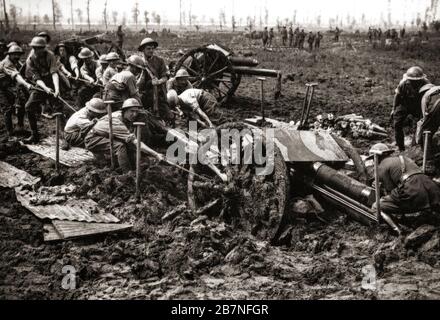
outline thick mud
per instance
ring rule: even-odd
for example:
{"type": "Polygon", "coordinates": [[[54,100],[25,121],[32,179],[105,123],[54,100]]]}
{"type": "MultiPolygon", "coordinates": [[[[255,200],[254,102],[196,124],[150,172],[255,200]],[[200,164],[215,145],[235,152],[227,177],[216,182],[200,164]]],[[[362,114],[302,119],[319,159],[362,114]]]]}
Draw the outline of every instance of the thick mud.
{"type": "MultiPolygon", "coordinates": [[[[324,213],[299,215],[288,209],[292,222],[281,236],[281,246],[275,246],[227,223],[219,216],[196,216],[187,204],[187,174],[151,159],[143,159],[142,198],[138,204],[134,198],[135,172],[124,175],[89,163],[79,168],[63,167],[61,176],[55,175],[54,162],[28,151],[17,143],[5,141],[5,129],[1,125],[0,159],[41,178],[41,185],[76,184],[76,196],[94,199],[98,205],[134,227],[128,232],[55,243],[44,243],[42,223],[18,203],[13,189],[0,188],[0,298],[7,299],[241,299],[440,299],[440,229],[437,217],[408,217],[400,220],[406,233],[400,238],[396,237],[385,224],[374,228],[366,227],[324,205],[324,213]],[[61,286],[64,275],[61,268],[71,264],[76,270],[76,290],[64,290],[61,286]]],[[[168,49],[173,49],[181,43],[195,47],[204,43],[215,41],[226,44],[238,53],[252,51],[262,67],[280,69],[287,76],[283,82],[283,95],[275,102],[271,95],[275,80],[267,80],[267,116],[288,122],[299,119],[307,82],[319,82],[313,103],[311,116],[330,112],[339,115],[357,113],[390,130],[387,142],[392,142],[392,133],[388,121],[394,88],[407,68],[413,64],[422,65],[433,83],[439,82],[440,70],[434,55],[440,43],[435,37],[425,50],[417,52],[374,50],[361,41],[350,47],[325,43],[320,53],[288,51],[267,52],[257,48],[258,43],[237,36],[208,34],[170,41],[162,40],[159,53],[169,59],[174,58],[168,49]]],[[[243,78],[235,97],[223,108],[223,122],[236,121],[259,114],[259,83],[253,78],[243,78]]],[[[359,139],[350,142],[363,154],[374,141],[359,139]]],[[[53,124],[43,119],[44,134],[53,134],[53,124]]],[[[420,155],[419,150],[411,150],[413,155],[420,155]]],[[[292,188],[292,197],[299,191],[292,188]]],[[[136,44],[138,39],[129,39],[136,44]]]]}

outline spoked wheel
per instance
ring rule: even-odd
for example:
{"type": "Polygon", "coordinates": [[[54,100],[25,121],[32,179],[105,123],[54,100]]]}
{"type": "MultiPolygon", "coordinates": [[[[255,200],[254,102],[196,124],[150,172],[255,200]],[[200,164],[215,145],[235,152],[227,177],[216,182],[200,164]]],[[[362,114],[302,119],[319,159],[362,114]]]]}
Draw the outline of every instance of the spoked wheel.
{"type": "Polygon", "coordinates": [[[230,150],[236,150],[239,161],[221,163],[221,156],[219,151],[211,154],[213,160],[217,156],[218,163],[215,170],[228,177],[228,182],[224,182],[208,165],[199,164],[191,165],[188,180],[188,202],[194,213],[220,217],[237,228],[244,230],[263,240],[268,240],[275,245],[285,222],[284,215],[287,207],[289,196],[289,181],[288,170],[279,150],[275,144],[273,156],[268,162],[272,164],[273,170],[268,170],[265,175],[257,171],[268,164],[262,164],[258,165],[255,160],[254,149],[256,145],[260,144],[263,155],[270,150],[263,137],[244,123],[228,123],[220,126],[216,129],[219,139],[218,150],[220,150],[221,139],[219,134],[221,130],[226,129],[230,130],[235,129],[240,132],[238,137],[229,139],[230,150]],[[249,157],[249,144],[253,146],[251,156],[249,157]],[[210,177],[210,181],[203,180],[201,176],[210,177]]]}
{"type": "Polygon", "coordinates": [[[175,69],[185,68],[190,75],[190,81],[195,88],[206,90],[215,96],[220,104],[224,104],[228,98],[232,96],[236,90],[240,82],[240,79],[233,69],[233,67],[231,63],[224,53],[218,50],[205,47],[201,47],[187,52],[177,63],[175,69]]]}

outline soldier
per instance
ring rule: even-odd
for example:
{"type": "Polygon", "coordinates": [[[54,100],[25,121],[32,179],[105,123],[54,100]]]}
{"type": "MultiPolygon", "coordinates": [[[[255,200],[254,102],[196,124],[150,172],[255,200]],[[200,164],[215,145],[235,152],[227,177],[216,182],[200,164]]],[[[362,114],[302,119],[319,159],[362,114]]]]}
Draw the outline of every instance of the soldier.
{"type": "Polygon", "coordinates": [[[74,55],[68,53],[66,46],[62,42],[54,48],[54,53],[57,59],[57,64],[60,71],[59,74],[60,78],[65,86],[69,89],[71,88],[70,80],[68,78],[74,77],[75,80],[79,79],[80,73],[78,65],[78,61],[74,55]]]}
{"type": "Polygon", "coordinates": [[[341,32],[339,28],[337,26],[335,29],[335,35],[334,40],[335,42],[339,42],[339,37],[341,32]]]}
{"type": "Polygon", "coordinates": [[[286,26],[283,26],[283,28],[281,32],[282,38],[282,45],[285,46],[286,46],[288,37],[288,34],[286,26]]]}
{"type": "Polygon", "coordinates": [[[79,147],[84,147],[84,140],[88,132],[91,130],[98,120],[100,118],[107,113],[107,109],[105,104],[103,100],[99,98],[93,98],[86,103],[85,107],[81,109],[72,115],[67,122],[64,130],[65,134],[65,138],[68,143],[72,146],[79,147]]]}
{"type": "Polygon", "coordinates": [[[8,49],[6,45],[6,43],[2,38],[0,41],[0,60],[2,60],[6,58],[8,49]]]}
{"type": "Polygon", "coordinates": [[[311,53],[313,50],[313,46],[315,39],[315,34],[314,36],[313,32],[309,32],[308,36],[308,40],[309,50],[311,53]]]}
{"type": "Polygon", "coordinates": [[[106,69],[103,74],[103,84],[106,85],[109,80],[116,74],[120,71],[117,69],[120,62],[120,58],[118,54],[114,52],[110,52],[110,53],[106,55],[106,60],[108,64],[107,68],[106,69]]]}
{"type": "Polygon", "coordinates": [[[315,50],[319,49],[320,47],[320,43],[323,37],[323,35],[318,31],[315,38],[315,50]]]}
{"type": "Polygon", "coordinates": [[[272,47],[273,43],[273,41],[274,37],[275,37],[273,28],[270,28],[269,35],[269,47],[272,47]]]}
{"type": "Polygon", "coordinates": [[[266,48],[268,41],[269,37],[269,33],[268,32],[267,27],[265,27],[263,33],[262,32],[262,37],[263,47],[266,48]]]}
{"type": "Polygon", "coordinates": [[[118,47],[122,50],[124,38],[124,34],[125,35],[122,30],[122,25],[120,25],[118,26],[117,35],[118,39],[117,43],[118,47]]]}
{"type": "Polygon", "coordinates": [[[183,93],[185,90],[193,88],[193,87],[189,80],[189,76],[188,72],[184,69],[179,69],[181,70],[178,70],[174,78],[169,79],[166,86],[167,88],[167,92],[171,90],[174,90],[179,94],[183,93]]]}
{"type": "MultiPolygon", "coordinates": [[[[9,138],[14,135],[12,115],[15,113],[16,99],[16,88],[15,84],[21,85],[25,87],[29,90],[31,89],[31,85],[23,79],[19,72],[20,67],[19,60],[24,53],[24,51],[18,46],[11,46],[8,51],[6,58],[0,62],[0,107],[5,119],[5,125],[9,138]]],[[[24,110],[22,105],[18,104],[17,115],[18,120],[17,125],[17,131],[23,131],[24,125],[24,110]]]]}
{"type": "MultiPolygon", "coordinates": [[[[123,104],[121,110],[112,113],[113,144],[119,166],[123,172],[128,172],[133,168],[135,151],[137,142],[136,137],[134,133],[133,122],[135,122],[142,104],[137,99],[127,99],[123,104]]],[[[103,161],[110,151],[110,143],[109,136],[110,132],[108,115],[103,116],[105,117],[100,118],[92,129],[88,133],[85,138],[85,145],[87,149],[93,153],[98,161],[103,161]]],[[[157,153],[142,142],[141,143],[141,151],[154,156],[160,161],[164,160],[163,156],[157,153]]]]}
{"type": "Polygon", "coordinates": [[[164,120],[171,121],[174,117],[168,107],[166,97],[166,86],[168,69],[164,60],[153,53],[159,44],[156,41],[150,38],[144,38],[138,48],[139,51],[143,52],[144,57],[143,57],[146,69],[142,73],[138,82],[138,86],[141,93],[142,104],[146,107],[152,110],[154,106],[154,86],[157,86],[158,112],[160,117],[164,120]]]}
{"type": "Polygon", "coordinates": [[[103,75],[105,71],[108,66],[108,62],[106,59],[106,55],[104,54],[99,57],[98,63],[99,65],[95,72],[96,78],[99,82],[101,84],[103,84],[103,75]]]}
{"type": "Polygon", "coordinates": [[[137,81],[136,77],[141,73],[144,68],[144,62],[142,58],[135,55],[131,55],[127,60],[128,65],[126,69],[114,75],[110,80],[105,87],[104,92],[104,99],[113,101],[117,102],[112,106],[113,111],[120,109],[124,101],[129,98],[134,98],[141,102],[141,97],[140,97],[136,83],[137,81]]]}
{"type": "MultiPolygon", "coordinates": [[[[30,44],[33,50],[26,61],[26,77],[31,83],[35,83],[40,89],[31,89],[29,98],[25,106],[25,108],[32,134],[25,142],[30,143],[38,143],[40,139],[37,123],[37,110],[42,103],[49,101],[52,106],[62,111],[62,109],[57,99],[59,95],[59,79],[56,59],[53,53],[47,50],[47,44],[45,39],[37,36],[33,38],[30,44]]],[[[66,144],[63,139],[62,148],[66,144]]]]}
{"type": "Polygon", "coordinates": [[[51,37],[48,32],[44,31],[37,34],[38,37],[43,37],[46,41],[47,45],[47,49],[50,50],[50,47],[49,46],[51,41],[51,37]]]}
{"type": "Polygon", "coordinates": [[[304,45],[306,34],[304,30],[305,29],[301,29],[300,33],[299,34],[298,44],[298,48],[302,50],[303,48],[304,50],[304,45]]]}
{"type": "MultiPolygon", "coordinates": [[[[383,212],[391,214],[407,214],[422,211],[432,210],[437,211],[440,207],[440,189],[429,177],[422,173],[420,169],[414,161],[404,156],[392,156],[393,150],[389,149],[384,143],[378,143],[370,148],[370,158],[377,152],[379,155],[379,162],[378,173],[381,186],[387,194],[380,199],[380,207],[383,212]]],[[[373,204],[373,210],[377,206],[373,204]]]]}
{"type": "Polygon", "coordinates": [[[408,115],[412,115],[417,121],[421,116],[421,95],[419,91],[424,85],[429,83],[422,69],[416,65],[407,70],[395,91],[395,95],[393,105],[393,109],[391,113],[391,117],[394,121],[394,125],[396,144],[401,152],[405,150],[404,139],[404,133],[403,131],[404,123],[408,115]]]}
{"type": "Polygon", "coordinates": [[[84,61],[80,69],[81,74],[83,78],[90,83],[82,85],[78,92],[78,96],[76,101],[76,105],[80,108],[84,107],[85,103],[91,99],[95,95],[100,93],[100,89],[98,85],[99,81],[96,77],[97,62],[94,58],[94,54],[91,50],[87,48],[83,48],[77,56],[84,61]]]}
{"type": "Polygon", "coordinates": [[[298,48],[299,46],[299,35],[300,31],[299,27],[297,27],[294,32],[294,48],[298,48]]]}
{"type": "Polygon", "coordinates": [[[190,114],[194,114],[200,118],[200,123],[205,127],[213,127],[212,123],[208,116],[214,114],[216,109],[218,105],[217,101],[214,96],[204,90],[192,88],[185,91],[182,94],[178,95],[176,91],[172,90],[167,93],[168,104],[172,107],[181,107],[183,112],[190,114]]]}
{"type": "Polygon", "coordinates": [[[294,38],[294,34],[292,26],[290,26],[289,29],[288,35],[289,43],[289,47],[292,47],[293,45],[294,38]]]}

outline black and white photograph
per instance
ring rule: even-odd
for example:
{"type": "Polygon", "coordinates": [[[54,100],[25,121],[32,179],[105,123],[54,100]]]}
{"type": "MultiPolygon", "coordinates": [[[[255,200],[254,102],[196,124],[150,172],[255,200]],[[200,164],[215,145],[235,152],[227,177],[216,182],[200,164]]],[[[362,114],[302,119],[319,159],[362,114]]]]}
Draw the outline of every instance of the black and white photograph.
{"type": "Polygon", "coordinates": [[[226,0],[214,1],[192,0],[0,0],[0,300],[112,300],[169,301],[164,314],[171,319],[239,317],[245,319],[270,317],[276,310],[270,301],[364,300],[438,300],[440,291],[440,0],[226,0]],[[203,301],[218,302],[208,306],[203,301]]]}

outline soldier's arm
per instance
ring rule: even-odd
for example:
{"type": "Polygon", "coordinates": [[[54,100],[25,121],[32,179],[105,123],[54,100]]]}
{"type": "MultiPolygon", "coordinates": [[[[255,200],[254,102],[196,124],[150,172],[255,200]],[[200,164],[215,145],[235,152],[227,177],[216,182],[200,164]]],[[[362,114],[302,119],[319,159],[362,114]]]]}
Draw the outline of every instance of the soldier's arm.
{"type": "Polygon", "coordinates": [[[85,68],[85,66],[84,64],[81,68],[81,73],[84,79],[90,82],[91,83],[93,83],[95,80],[89,75],[89,71],[85,68]]]}
{"type": "Polygon", "coordinates": [[[202,111],[200,107],[198,107],[193,111],[196,112],[198,114],[202,121],[208,125],[210,127],[214,127],[208,116],[207,116],[205,112],[202,111]]]}
{"type": "Polygon", "coordinates": [[[19,74],[17,74],[15,78],[16,82],[20,85],[24,86],[25,87],[29,90],[32,86],[31,84],[24,80],[24,78],[19,74]]]}

